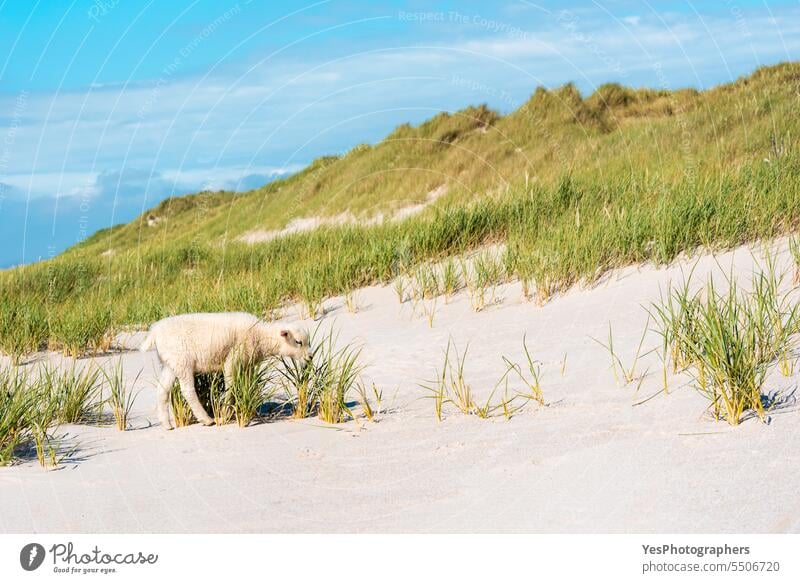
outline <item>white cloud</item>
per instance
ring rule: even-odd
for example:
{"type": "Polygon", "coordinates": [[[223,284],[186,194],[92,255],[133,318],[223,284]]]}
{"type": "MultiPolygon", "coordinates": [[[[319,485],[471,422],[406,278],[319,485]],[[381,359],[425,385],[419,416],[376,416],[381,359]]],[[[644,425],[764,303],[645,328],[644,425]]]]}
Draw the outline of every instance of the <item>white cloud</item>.
{"type": "Polygon", "coordinates": [[[476,41],[470,41],[457,46],[456,48],[491,57],[506,59],[524,57],[522,58],[541,57],[552,57],[558,54],[558,48],[548,42],[538,38],[524,38],[512,39],[496,39],[476,41]]]}
{"type": "Polygon", "coordinates": [[[274,167],[268,166],[248,167],[242,166],[223,168],[203,168],[166,170],[160,175],[165,179],[175,184],[194,185],[194,188],[209,190],[245,190],[265,184],[271,180],[291,173],[301,169],[302,165],[295,165],[288,167],[274,167]],[[259,177],[263,177],[263,182],[253,182],[259,177]],[[245,186],[250,188],[241,188],[245,186]]]}
{"type": "Polygon", "coordinates": [[[13,187],[17,196],[27,198],[30,194],[31,198],[52,197],[59,195],[69,196],[93,185],[96,179],[96,173],[86,172],[67,172],[46,172],[11,174],[3,176],[5,182],[13,187]]]}

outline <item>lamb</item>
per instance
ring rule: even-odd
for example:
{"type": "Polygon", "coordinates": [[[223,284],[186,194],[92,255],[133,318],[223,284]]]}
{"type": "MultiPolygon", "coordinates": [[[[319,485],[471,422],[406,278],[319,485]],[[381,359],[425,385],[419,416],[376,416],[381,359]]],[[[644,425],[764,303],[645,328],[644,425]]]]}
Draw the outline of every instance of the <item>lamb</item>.
{"type": "Polygon", "coordinates": [[[241,361],[256,364],[273,355],[288,357],[304,363],[310,360],[308,331],[285,325],[271,325],[249,313],[192,313],[165,318],[153,324],[147,336],[139,349],[144,352],[155,348],[163,367],[160,376],[157,403],[160,424],[167,430],[172,429],[169,412],[169,394],[175,379],[179,379],[181,391],[198,422],[207,426],[214,422],[199,401],[194,384],[194,375],[198,373],[223,371],[226,386],[231,386],[236,365],[241,361]]]}

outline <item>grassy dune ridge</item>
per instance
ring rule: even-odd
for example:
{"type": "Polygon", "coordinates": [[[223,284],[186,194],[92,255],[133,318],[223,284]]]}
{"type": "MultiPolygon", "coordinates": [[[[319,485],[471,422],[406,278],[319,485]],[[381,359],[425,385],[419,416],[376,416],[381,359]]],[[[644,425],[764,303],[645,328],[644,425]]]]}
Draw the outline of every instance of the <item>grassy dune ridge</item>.
{"type": "Polygon", "coordinates": [[[539,88],[521,108],[503,117],[484,106],[436,116],[417,127],[402,125],[377,145],[360,145],[343,156],[318,159],[302,172],[248,193],[209,192],[167,200],[130,223],[101,231],[52,260],[0,272],[0,350],[15,357],[47,346],[76,354],[104,349],[113,330],[126,325],[140,326],[174,312],[241,309],[266,316],[286,301],[301,300],[309,304],[376,282],[388,282],[422,262],[460,255],[490,243],[507,243],[497,278],[517,277],[531,283],[545,298],[578,282],[595,280],[607,269],[645,260],[663,264],[699,246],[721,248],[792,231],[800,218],[800,170],[797,147],[800,64],[788,63],[758,70],[749,77],[704,92],[631,89],[609,83],[584,99],[572,84],[550,91],[539,88]],[[237,242],[239,236],[253,229],[281,229],[293,218],[349,213],[364,219],[425,201],[429,192],[446,184],[447,192],[424,212],[399,222],[322,227],[253,245],[237,242]]]}

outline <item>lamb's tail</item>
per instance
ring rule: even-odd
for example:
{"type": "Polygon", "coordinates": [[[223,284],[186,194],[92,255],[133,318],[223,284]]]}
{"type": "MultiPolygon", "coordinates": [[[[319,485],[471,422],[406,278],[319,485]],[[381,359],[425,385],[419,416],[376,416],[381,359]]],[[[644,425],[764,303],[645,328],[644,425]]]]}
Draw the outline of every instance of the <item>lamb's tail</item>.
{"type": "Polygon", "coordinates": [[[155,343],[155,335],[151,329],[146,337],[142,343],[139,347],[139,351],[145,352],[155,348],[156,344],[155,343]]]}

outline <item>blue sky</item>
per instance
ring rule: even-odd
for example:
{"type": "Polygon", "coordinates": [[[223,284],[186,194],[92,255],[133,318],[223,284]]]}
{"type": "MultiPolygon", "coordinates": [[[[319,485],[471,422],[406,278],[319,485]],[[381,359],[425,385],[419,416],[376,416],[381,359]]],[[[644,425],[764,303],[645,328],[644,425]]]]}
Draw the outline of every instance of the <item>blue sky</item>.
{"type": "Polygon", "coordinates": [[[483,102],[506,113],[520,105],[538,85],[552,86],[573,80],[586,94],[603,81],[660,87],[706,87],[736,79],[759,66],[797,58],[800,47],[800,5],[796,2],[751,1],[679,2],[467,2],[329,2],[75,0],[71,1],[0,0],[0,267],[52,256],[99,228],[127,221],[167,196],[204,189],[249,189],[303,166],[319,155],[342,152],[361,142],[376,142],[401,122],[420,122],[438,112],[483,102]]]}

